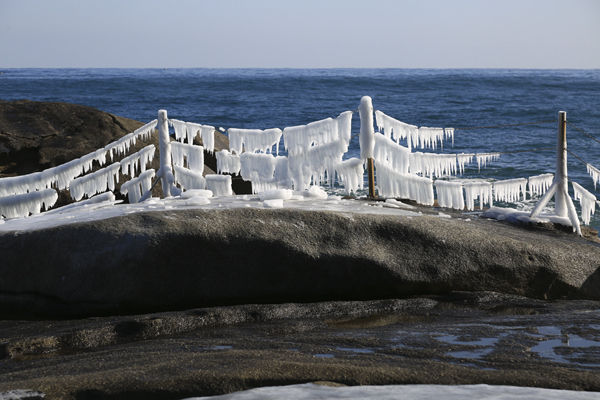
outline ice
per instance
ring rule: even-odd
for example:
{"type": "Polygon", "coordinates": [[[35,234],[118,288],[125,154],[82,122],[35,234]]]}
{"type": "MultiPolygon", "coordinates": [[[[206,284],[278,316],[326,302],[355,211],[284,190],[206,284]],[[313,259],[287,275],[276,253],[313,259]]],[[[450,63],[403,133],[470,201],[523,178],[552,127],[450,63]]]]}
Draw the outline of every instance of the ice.
{"type": "Polygon", "coordinates": [[[216,152],[217,168],[217,173],[224,173],[239,174],[241,168],[240,159],[240,155],[230,153],[227,149],[216,152]]]}
{"type": "Polygon", "coordinates": [[[230,196],[233,194],[231,184],[231,176],[229,175],[209,174],[205,176],[206,184],[206,188],[213,192],[214,196],[230,196]]]}
{"type": "Polygon", "coordinates": [[[342,157],[347,149],[347,145],[341,141],[334,141],[329,143],[310,147],[307,151],[299,153],[293,156],[289,154],[288,163],[289,176],[293,184],[295,190],[303,190],[308,188],[311,184],[318,184],[328,182],[331,186],[333,183],[335,168],[342,162],[342,157]]]}
{"type": "Polygon", "coordinates": [[[418,138],[418,126],[408,124],[395,119],[378,110],[375,110],[376,121],[379,131],[384,133],[385,137],[390,138],[394,138],[397,142],[402,139],[407,139],[407,146],[409,149],[412,147],[411,140],[418,138]]]}
{"type": "Polygon", "coordinates": [[[0,197],[0,216],[7,218],[15,218],[38,214],[44,209],[48,209],[54,205],[58,198],[58,193],[53,189],[46,189],[39,191],[32,191],[28,193],[0,197]]]}
{"type": "Polygon", "coordinates": [[[123,155],[129,150],[132,145],[135,145],[138,139],[146,140],[150,138],[155,128],[156,128],[157,120],[153,120],[143,126],[113,142],[104,147],[105,154],[110,154],[111,160],[114,160],[115,154],[119,156],[123,155]]]}
{"type": "Polygon", "coordinates": [[[201,189],[192,189],[184,191],[180,194],[180,198],[187,199],[195,197],[202,197],[209,198],[213,197],[213,192],[209,190],[201,189]]]}
{"type": "Polygon", "coordinates": [[[594,184],[594,189],[596,189],[596,186],[599,181],[600,183],[600,170],[588,163],[586,165],[588,174],[591,176],[594,184]]]}
{"type": "Polygon", "coordinates": [[[152,185],[152,179],[155,175],[155,169],[149,169],[144,172],[140,174],[137,178],[132,179],[122,184],[120,191],[123,195],[127,195],[128,197],[129,203],[136,203],[140,200],[143,195],[149,191],[152,185]]]}
{"type": "Polygon", "coordinates": [[[450,139],[451,141],[452,146],[454,146],[454,137],[455,129],[450,127],[446,127],[445,129],[444,127],[444,136],[445,140],[446,140],[450,139]]]}
{"type": "Polygon", "coordinates": [[[283,199],[269,199],[271,200],[267,200],[263,201],[263,204],[264,208],[278,209],[283,208],[284,202],[283,204],[283,199]]]}
{"type": "Polygon", "coordinates": [[[409,149],[394,142],[390,138],[380,134],[374,134],[374,149],[373,154],[376,164],[385,163],[397,172],[403,174],[408,174],[409,168],[410,151],[409,149]]]}
{"type": "Polygon", "coordinates": [[[465,165],[471,163],[473,158],[476,154],[468,153],[461,153],[456,155],[457,159],[458,166],[459,172],[462,175],[464,172],[465,165]]]}
{"type": "Polygon", "coordinates": [[[315,185],[316,186],[312,186],[307,190],[302,192],[304,197],[306,198],[321,199],[327,199],[328,197],[327,193],[320,187],[315,185]]]}
{"type": "Polygon", "coordinates": [[[340,114],[336,119],[328,118],[321,120],[312,122],[306,125],[287,127],[283,129],[284,147],[288,152],[290,158],[301,153],[305,153],[313,147],[339,141],[345,144],[346,149],[350,141],[351,135],[351,123],[352,111],[347,111],[340,114]]]}
{"type": "Polygon", "coordinates": [[[491,183],[487,182],[479,181],[466,181],[468,182],[463,182],[463,184],[465,195],[466,208],[470,211],[474,209],[474,203],[479,197],[479,202],[480,208],[483,208],[484,204],[488,204],[490,207],[493,205],[492,194],[492,187],[491,183]]]}
{"type": "Polygon", "coordinates": [[[388,197],[395,197],[411,199],[421,204],[430,205],[434,205],[433,183],[431,179],[415,175],[398,173],[384,164],[376,165],[377,188],[381,196],[388,197]]]}
{"type": "Polygon", "coordinates": [[[544,195],[548,189],[551,185],[553,181],[554,175],[550,173],[545,174],[529,177],[528,180],[528,184],[530,195],[531,197],[544,195]]]}
{"type": "Polygon", "coordinates": [[[499,159],[500,157],[500,153],[479,153],[474,155],[477,161],[479,172],[482,167],[485,168],[488,162],[494,161],[499,159]]]}
{"type": "Polygon", "coordinates": [[[173,164],[179,166],[184,166],[184,159],[188,168],[196,172],[202,173],[204,168],[204,148],[200,146],[175,142],[171,142],[171,152],[173,164]]]}
{"type": "MultiPolygon", "coordinates": [[[[363,161],[358,158],[352,158],[347,160],[346,160],[337,165],[335,169],[341,182],[344,186],[347,193],[349,194],[353,191],[356,195],[358,189],[362,189],[364,180],[363,178],[364,174],[363,161]]],[[[378,134],[377,136],[382,136],[378,134]]]]}
{"type": "Polygon", "coordinates": [[[252,182],[253,191],[255,193],[275,188],[274,178],[275,170],[277,162],[275,157],[271,154],[257,153],[242,153],[240,157],[240,162],[241,166],[240,173],[244,180],[252,182]]]}
{"type": "Polygon", "coordinates": [[[205,180],[201,173],[176,165],[174,165],[174,172],[175,182],[180,185],[183,190],[194,189],[204,189],[206,185],[205,180]]]}
{"type": "Polygon", "coordinates": [[[277,199],[287,200],[291,199],[293,194],[292,190],[286,189],[276,189],[274,190],[270,190],[259,193],[259,197],[261,201],[277,199]]]}
{"type": "Polygon", "coordinates": [[[439,177],[447,175],[455,175],[457,171],[457,158],[455,154],[424,153],[420,152],[410,153],[409,162],[409,169],[412,174],[420,173],[424,176],[434,177],[439,177]]]}
{"type": "Polygon", "coordinates": [[[168,121],[169,125],[173,127],[175,135],[175,139],[182,143],[185,141],[183,140],[187,138],[186,131],[187,133],[187,126],[186,122],[175,119],[169,119],[168,121]]]}
{"type": "Polygon", "coordinates": [[[90,174],[85,175],[74,180],[70,183],[69,190],[72,198],[77,201],[82,199],[84,195],[90,197],[96,194],[104,192],[108,190],[113,191],[118,180],[119,172],[121,165],[118,161],[109,166],[96,171],[90,174]]]}
{"type": "Polygon", "coordinates": [[[283,132],[278,128],[273,128],[264,130],[254,129],[245,129],[229,128],[227,131],[229,137],[230,151],[234,152],[239,155],[243,152],[247,152],[254,153],[254,152],[269,153],[273,153],[273,146],[275,146],[275,154],[278,154],[279,143],[283,132]]]}
{"type": "Polygon", "coordinates": [[[451,208],[462,210],[464,209],[465,205],[463,193],[463,186],[461,182],[444,181],[440,180],[436,180],[435,184],[437,195],[437,200],[440,207],[451,208]]]}
{"type": "Polygon", "coordinates": [[[86,208],[86,207],[103,203],[111,204],[111,205],[115,203],[115,196],[112,191],[108,191],[103,193],[95,195],[88,199],[76,202],[45,212],[44,214],[58,214],[67,212],[75,208],[86,208]]]}
{"type": "Polygon", "coordinates": [[[359,138],[361,154],[360,157],[363,161],[369,158],[373,158],[374,141],[373,118],[373,112],[372,99],[368,96],[363,96],[360,103],[359,110],[361,124],[360,129],[360,134],[359,138]]]}
{"type": "Polygon", "coordinates": [[[137,174],[136,169],[139,162],[140,169],[139,167],[140,172],[145,172],[147,164],[153,160],[156,148],[152,143],[137,152],[128,156],[124,158],[120,161],[121,169],[121,173],[124,175],[128,175],[134,178],[137,174]]]}
{"type": "Polygon", "coordinates": [[[517,178],[515,179],[511,179],[493,182],[494,200],[497,201],[512,203],[518,202],[521,198],[521,192],[524,200],[526,195],[527,179],[523,178],[517,178]]]}
{"type": "Polygon", "coordinates": [[[574,192],[574,199],[580,201],[581,209],[581,218],[584,224],[589,225],[591,215],[595,213],[596,197],[576,182],[572,181],[572,184],[574,192]]]}
{"type": "MultiPolygon", "coordinates": [[[[421,148],[429,148],[436,149],[438,142],[443,145],[444,135],[444,128],[430,127],[419,127],[418,132],[418,146],[421,148]]],[[[413,142],[415,147],[417,147],[417,143],[413,142]]]]}
{"type": "Polygon", "coordinates": [[[201,128],[200,132],[202,140],[202,143],[205,150],[212,154],[214,151],[214,138],[215,128],[212,126],[202,125],[201,128]]]}

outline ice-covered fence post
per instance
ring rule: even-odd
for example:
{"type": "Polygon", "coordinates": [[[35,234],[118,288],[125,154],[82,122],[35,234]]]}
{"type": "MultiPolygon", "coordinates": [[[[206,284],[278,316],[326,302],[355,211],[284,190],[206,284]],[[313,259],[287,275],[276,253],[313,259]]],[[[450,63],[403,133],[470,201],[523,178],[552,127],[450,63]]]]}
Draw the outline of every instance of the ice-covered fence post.
{"type": "Polygon", "coordinates": [[[367,163],[368,180],[369,188],[369,198],[375,198],[374,165],[373,155],[374,145],[373,107],[372,104],[372,99],[368,96],[363,96],[360,103],[359,112],[361,123],[359,140],[361,152],[361,159],[367,163]]]}
{"type": "Polygon", "coordinates": [[[171,150],[168,126],[167,110],[159,110],[158,113],[159,148],[160,154],[160,167],[157,175],[161,178],[162,184],[162,188],[164,196],[167,197],[171,196],[171,190],[174,186],[174,178],[171,163],[171,150]]]}
{"type": "Polygon", "coordinates": [[[536,205],[530,215],[531,218],[537,217],[543,208],[554,195],[555,201],[555,214],[560,217],[568,217],[574,229],[581,235],[581,231],[578,217],[572,200],[568,193],[567,147],[566,130],[566,111],[559,111],[558,116],[557,156],[556,157],[556,172],[552,185],[536,205]]]}

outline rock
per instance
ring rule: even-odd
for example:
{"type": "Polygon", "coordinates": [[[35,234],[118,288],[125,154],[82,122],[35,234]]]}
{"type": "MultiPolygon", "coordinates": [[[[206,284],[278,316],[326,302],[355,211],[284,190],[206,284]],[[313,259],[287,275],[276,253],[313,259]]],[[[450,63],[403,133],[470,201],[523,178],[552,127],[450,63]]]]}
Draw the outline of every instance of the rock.
{"type": "Polygon", "coordinates": [[[12,390],[5,392],[0,392],[0,400],[40,400],[44,398],[46,394],[31,390],[26,390],[18,389],[16,390],[12,390]]]}
{"type": "Polygon", "coordinates": [[[487,220],[470,221],[423,216],[414,218],[291,210],[237,209],[233,210],[193,210],[141,213],[99,221],[0,236],[0,253],[3,259],[0,269],[0,304],[3,313],[65,316],[156,311],[225,304],[298,302],[377,299],[465,291],[492,291],[544,299],[573,298],[599,299],[600,247],[570,234],[527,231],[487,220]]]}

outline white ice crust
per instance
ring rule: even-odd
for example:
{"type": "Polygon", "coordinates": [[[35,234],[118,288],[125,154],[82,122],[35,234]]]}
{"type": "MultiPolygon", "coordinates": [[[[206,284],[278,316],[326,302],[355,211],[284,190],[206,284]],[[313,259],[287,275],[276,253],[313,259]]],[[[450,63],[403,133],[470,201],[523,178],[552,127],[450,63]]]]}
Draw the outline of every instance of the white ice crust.
{"type": "Polygon", "coordinates": [[[44,209],[48,209],[54,205],[58,198],[58,193],[53,189],[47,189],[39,191],[33,191],[28,193],[8,196],[4,197],[0,197],[0,217],[9,218],[27,217],[31,214],[33,215],[38,214],[44,209]]]}
{"type": "Polygon", "coordinates": [[[437,195],[437,200],[440,207],[451,208],[462,210],[464,209],[465,205],[463,194],[463,185],[461,182],[436,180],[435,184],[437,195]]]}
{"type": "Polygon", "coordinates": [[[127,195],[130,203],[135,203],[139,202],[141,198],[144,194],[150,190],[152,183],[152,179],[155,175],[155,169],[148,169],[137,177],[126,182],[121,185],[120,191],[123,195],[127,195]]]}
{"type": "Polygon", "coordinates": [[[577,183],[573,181],[572,184],[574,192],[574,199],[579,201],[581,205],[581,218],[584,224],[589,225],[590,221],[591,215],[595,213],[596,197],[591,193],[577,183]]]}
{"type": "Polygon", "coordinates": [[[206,189],[210,190],[216,196],[230,196],[234,193],[232,192],[231,179],[230,175],[209,174],[205,176],[206,184],[206,189]]]}

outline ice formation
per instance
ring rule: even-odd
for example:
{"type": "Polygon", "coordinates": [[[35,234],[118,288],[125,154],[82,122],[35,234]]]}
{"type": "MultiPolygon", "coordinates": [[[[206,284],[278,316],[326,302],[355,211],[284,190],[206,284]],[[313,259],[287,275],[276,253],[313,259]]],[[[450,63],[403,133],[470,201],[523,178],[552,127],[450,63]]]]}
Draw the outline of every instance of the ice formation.
{"type": "Polygon", "coordinates": [[[424,127],[418,127],[418,142],[413,141],[413,146],[417,148],[417,144],[421,148],[430,148],[435,149],[438,143],[443,144],[445,136],[444,128],[424,127]]]}
{"type": "Polygon", "coordinates": [[[363,96],[359,106],[360,124],[359,144],[360,142],[361,159],[366,160],[369,158],[373,158],[374,140],[373,119],[373,112],[372,99],[368,96],[363,96]]]}
{"type": "Polygon", "coordinates": [[[210,174],[205,176],[206,184],[207,189],[213,192],[214,196],[231,196],[233,192],[232,193],[231,180],[231,175],[226,175],[210,174]]]}
{"type": "Polygon", "coordinates": [[[45,212],[45,214],[58,214],[63,213],[76,208],[88,208],[90,206],[102,203],[115,203],[115,197],[114,192],[108,191],[103,193],[95,195],[88,199],[76,202],[45,212]]]}
{"type": "Polygon", "coordinates": [[[586,165],[588,174],[592,177],[594,185],[594,189],[595,189],[598,182],[600,182],[600,170],[588,163],[586,165]]]}
{"type": "Polygon", "coordinates": [[[174,138],[182,143],[185,141],[183,140],[187,138],[186,132],[187,134],[187,126],[186,122],[175,119],[169,119],[168,121],[169,125],[173,127],[175,136],[176,137],[174,138]]]}
{"type": "Polygon", "coordinates": [[[409,168],[410,151],[409,149],[394,142],[390,138],[380,134],[374,134],[374,146],[373,157],[377,165],[384,162],[398,173],[403,174],[408,174],[409,168]]]}
{"type": "Polygon", "coordinates": [[[124,158],[120,161],[121,169],[121,173],[124,175],[128,175],[132,177],[135,177],[137,173],[136,169],[139,163],[139,171],[143,173],[146,169],[146,166],[153,160],[156,148],[152,143],[137,152],[128,156],[124,158]]]}
{"type": "Polygon", "coordinates": [[[591,217],[591,215],[595,213],[596,197],[576,182],[572,181],[572,184],[574,192],[574,196],[575,200],[579,200],[581,207],[581,218],[584,224],[589,225],[591,217]]]}
{"type": "Polygon", "coordinates": [[[493,182],[494,200],[497,201],[511,203],[518,202],[521,198],[521,192],[523,195],[523,200],[526,195],[527,179],[523,178],[518,178],[514,179],[511,179],[493,182]]]}
{"type": "Polygon", "coordinates": [[[456,174],[457,168],[457,158],[455,154],[424,153],[420,152],[414,152],[410,154],[409,164],[410,166],[410,172],[414,174],[420,173],[424,176],[434,177],[439,177],[447,175],[452,175],[456,174]]]}
{"type": "Polygon", "coordinates": [[[357,190],[363,188],[363,178],[364,174],[363,161],[358,158],[353,158],[346,160],[337,165],[335,169],[339,179],[344,186],[347,193],[349,194],[353,191],[356,195],[357,190]]]}
{"type": "Polygon", "coordinates": [[[111,160],[114,160],[115,155],[120,156],[124,154],[129,150],[132,145],[135,145],[138,139],[146,140],[149,139],[155,128],[156,128],[157,120],[154,120],[137,129],[133,132],[126,135],[104,147],[104,153],[110,154],[111,160]]]}
{"type": "Polygon", "coordinates": [[[475,158],[476,158],[478,166],[478,170],[479,170],[483,167],[484,168],[486,167],[487,163],[492,161],[497,160],[500,158],[500,153],[477,153],[479,154],[475,154],[475,158]]]}
{"type": "Polygon", "coordinates": [[[187,168],[175,165],[174,167],[174,172],[175,182],[179,184],[183,190],[198,189],[204,189],[206,185],[206,181],[202,175],[202,173],[196,172],[187,168]]]}
{"type": "Polygon", "coordinates": [[[229,128],[227,131],[229,137],[230,151],[234,152],[239,155],[244,151],[253,153],[258,151],[264,153],[272,153],[273,146],[275,146],[275,154],[278,154],[279,143],[283,132],[278,128],[273,128],[264,130],[254,129],[243,129],[229,128]]]}
{"type": "Polygon", "coordinates": [[[288,200],[292,198],[293,192],[292,190],[288,189],[273,189],[275,190],[270,190],[262,192],[259,193],[259,197],[261,201],[277,199],[288,200]]]}
{"type": "Polygon", "coordinates": [[[115,184],[118,182],[119,172],[121,165],[118,161],[109,166],[96,171],[73,180],[70,184],[69,189],[71,197],[77,201],[82,199],[84,195],[90,197],[96,194],[104,192],[108,190],[113,191],[115,188],[115,184]]]}
{"type": "Polygon", "coordinates": [[[337,141],[342,142],[347,147],[350,141],[351,135],[351,123],[352,111],[347,111],[340,114],[336,119],[330,118],[312,122],[306,125],[287,127],[283,129],[284,147],[288,152],[290,158],[299,154],[308,152],[311,148],[337,141]]]}
{"type": "Polygon", "coordinates": [[[466,208],[470,211],[474,209],[474,204],[475,200],[479,198],[479,203],[481,210],[485,204],[487,204],[491,207],[493,205],[492,194],[492,187],[491,183],[487,182],[479,181],[474,182],[470,181],[468,182],[463,182],[463,184],[465,195],[466,208]]]}
{"type": "Polygon", "coordinates": [[[199,131],[202,140],[202,144],[206,151],[212,153],[214,150],[214,134],[215,128],[212,126],[204,125],[188,122],[186,122],[186,136],[188,144],[193,144],[196,136],[199,131]]]}
{"type": "Polygon", "coordinates": [[[529,177],[528,182],[529,192],[531,197],[536,196],[540,196],[544,194],[548,189],[551,185],[553,181],[554,175],[550,173],[545,174],[529,177]]]}
{"type": "Polygon", "coordinates": [[[47,189],[39,191],[32,191],[28,193],[0,197],[0,216],[7,218],[11,218],[26,217],[30,214],[39,214],[42,209],[48,209],[54,205],[58,198],[58,193],[53,189],[47,189]]]}
{"type": "Polygon", "coordinates": [[[436,180],[435,184],[437,195],[437,200],[440,207],[451,208],[462,210],[464,209],[465,205],[463,193],[463,186],[461,182],[445,181],[440,180],[436,180]]]}
{"type": "Polygon", "coordinates": [[[218,174],[224,173],[239,174],[241,166],[240,161],[240,155],[230,153],[227,149],[216,152],[217,170],[218,174]]]}
{"type": "Polygon", "coordinates": [[[397,143],[401,139],[407,139],[407,147],[411,149],[411,139],[418,138],[418,126],[407,124],[391,117],[378,110],[375,111],[376,123],[379,131],[384,133],[385,137],[395,139],[397,143]]]}
{"type": "Polygon", "coordinates": [[[243,179],[252,182],[252,189],[254,193],[277,189],[277,184],[275,180],[275,172],[277,164],[277,158],[270,154],[258,153],[243,153],[240,157],[240,165],[241,163],[240,173],[243,179]]]}
{"type": "Polygon", "coordinates": [[[137,178],[132,179],[122,184],[120,191],[123,195],[127,195],[128,197],[129,203],[136,203],[140,200],[143,195],[151,189],[152,185],[152,179],[155,175],[154,169],[149,169],[144,172],[140,174],[137,178]]]}
{"type": "Polygon", "coordinates": [[[476,154],[468,153],[461,153],[456,155],[457,159],[459,173],[462,175],[464,172],[465,165],[471,163],[473,158],[476,154]]]}
{"type": "Polygon", "coordinates": [[[204,168],[204,148],[200,146],[175,142],[171,142],[171,153],[173,164],[179,166],[184,166],[184,159],[188,168],[196,172],[202,173],[204,168]]]}
{"type": "Polygon", "coordinates": [[[433,205],[434,201],[433,184],[431,179],[414,175],[406,174],[399,174],[384,164],[376,165],[376,171],[377,187],[380,195],[386,197],[392,197],[407,198],[415,201],[418,203],[426,205],[433,205]]]}

